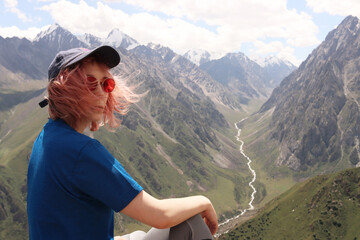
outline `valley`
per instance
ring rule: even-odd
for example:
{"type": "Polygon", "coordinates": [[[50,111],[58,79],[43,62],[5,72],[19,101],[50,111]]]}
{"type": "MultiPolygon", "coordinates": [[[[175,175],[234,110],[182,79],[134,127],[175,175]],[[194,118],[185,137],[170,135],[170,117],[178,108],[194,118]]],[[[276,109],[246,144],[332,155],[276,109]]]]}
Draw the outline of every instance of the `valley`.
{"type": "MultiPolygon", "coordinates": [[[[241,210],[240,211],[241,213],[224,221],[220,223],[219,224],[219,230],[216,236],[217,237],[222,236],[220,235],[228,232],[230,228],[234,226],[234,222],[238,223],[237,219],[241,217],[249,211],[254,210],[254,206],[252,204],[255,198],[256,190],[256,189],[253,184],[256,180],[256,174],[255,170],[251,167],[251,159],[245,154],[243,149],[244,143],[240,138],[241,131],[242,130],[238,128],[237,124],[240,123],[246,119],[245,117],[244,119],[243,119],[236,123],[235,121],[234,126],[237,131],[237,135],[235,135],[236,140],[240,143],[239,151],[241,155],[247,159],[248,161],[247,163],[249,170],[253,176],[252,180],[247,184],[251,187],[252,191],[250,200],[248,204],[249,208],[241,210]]],[[[252,215],[251,213],[247,215],[252,215]]]]}
{"type": "MultiPolygon", "coordinates": [[[[141,98],[122,119],[122,126],[112,133],[103,128],[93,133],[86,133],[100,141],[146,191],[159,198],[178,197],[200,194],[210,197],[218,214],[220,226],[219,239],[240,239],[250,237],[296,236],[295,232],[290,234],[285,228],[294,228],[318,236],[354,236],[358,233],[348,219],[360,217],[351,209],[358,209],[359,187],[358,167],[360,163],[359,141],[360,131],[360,70],[360,54],[352,50],[360,44],[360,27],[358,18],[349,16],[335,29],[326,38],[298,68],[284,61],[269,59],[260,63],[252,60],[242,53],[229,53],[219,59],[199,60],[195,63],[165,46],[154,44],[142,45],[117,29],[112,31],[105,40],[91,35],[76,36],[57,24],[42,32],[32,41],[25,39],[0,38],[0,44],[15,49],[14,54],[8,54],[8,47],[0,49],[0,239],[27,239],[26,198],[27,194],[26,181],[27,166],[33,143],[48,118],[47,110],[38,108],[38,104],[46,94],[46,71],[48,63],[58,50],[76,47],[90,48],[105,43],[116,47],[121,56],[121,63],[112,73],[118,77],[117,81],[125,81],[135,87],[141,98]],[[277,217],[289,221],[276,223],[277,217]],[[23,65],[12,65],[8,62],[19,62],[23,65]],[[18,45],[26,52],[20,54],[18,45]],[[308,222],[307,214],[314,221],[308,222]],[[281,230],[271,232],[274,227],[281,230]]],[[[148,227],[118,213],[115,216],[115,234],[121,234],[148,227]]]]}

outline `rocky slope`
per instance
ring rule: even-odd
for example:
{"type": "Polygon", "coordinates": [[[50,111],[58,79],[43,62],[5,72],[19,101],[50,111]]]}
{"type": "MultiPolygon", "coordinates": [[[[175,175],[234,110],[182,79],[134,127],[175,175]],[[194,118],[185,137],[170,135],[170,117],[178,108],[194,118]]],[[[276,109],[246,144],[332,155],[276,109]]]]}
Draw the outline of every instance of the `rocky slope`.
{"type": "Polygon", "coordinates": [[[270,95],[272,90],[287,76],[295,69],[295,66],[290,63],[276,59],[266,59],[261,63],[253,61],[243,53],[239,52],[240,53],[230,53],[219,59],[203,62],[205,63],[200,64],[200,68],[209,73],[211,77],[223,85],[231,89],[240,96],[240,100],[243,104],[247,104],[252,99],[267,99],[270,95]]]}
{"type": "Polygon", "coordinates": [[[359,160],[360,112],[360,73],[359,69],[360,63],[360,26],[358,18],[349,16],[334,30],[330,32],[323,43],[313,51],[305,61],[274,90],[270,98],[262,107],[260,112],[273,111],[272,118],[270,125],[271,129],[270,137],[280,143],[279,158],[275,161],[279,165],[286,165],[295,170],[303,170],[328,164],[340,168],[357,164],[359,160]]]}

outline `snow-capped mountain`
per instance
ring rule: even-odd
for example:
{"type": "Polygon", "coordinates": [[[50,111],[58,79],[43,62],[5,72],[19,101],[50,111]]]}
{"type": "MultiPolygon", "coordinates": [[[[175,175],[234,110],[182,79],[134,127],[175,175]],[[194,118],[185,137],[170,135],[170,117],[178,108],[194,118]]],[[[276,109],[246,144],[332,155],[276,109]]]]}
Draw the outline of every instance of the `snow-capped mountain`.
{"type": "Polygon", "coordinates": [[[225,55],[220,53],[214,52],[210,52],[206,50],[202,49],[194,49],[187,51],[183,56],[192,62],[199,66],[201,66],[200,65],[215,59],[218,59],[224,56],[225,55]]]}
{"type": "Polygon", "coordinates": [[[159,44],[150,43],[145,46],[153,50],[154,50],[161,56],[163,60],[168,61],[174,60],[172,59],[178,55],[169,48],[164,46],[163,46],[159,44]]]}
{"type": "Polygon", "coordinates": [[[110,45],[118,48],[119,47],[129,50],[130,50],[140,45],[139,44],[136,40],[125,34],[118,29],[113,29],[109,34],[107,38],[103,40],[103,44],[110,45]]]}
{"type": "MultiPolygon", "coordinates": [[[[34,39],[35,43],[37,41],[39,41],[45,37],[48,37],[46,36],[50,35],[54,38],[55,38],[55,34],[54,34],[59,27],[60,29],[60,25],[59,25],[55,23],[56,24],[51,25],[48,29],[37,34],[37,35],[34,39]]],[[[50,37],[47,38],[50,39],[50,37]]]]}
{"type": "Polygon", "coordinates": [[[262,58],[258,56],[252,56],[251,59],[259,65],[264,68],[264,69],[267,73],[269,77],[268,81],[272,87],[275,87],[279,85],[281,81],[293,71],[297,68],[296,66],[289,61],[283,58],[279,58],[275,56],[270,56],[263,58],[262,58]]]}
{"type": "Polygon", "coordinates": [[[261,66],[264,67],[278,65],[285,65],[289,67],[289,68],[293,68],[296,66],[293,64],[289,61],[283,58],[279,58],[275,56],[268,56],[264,58],[262,58],[258,56],[251,56],[250,58],[261,66]]]}
{"type": "Polygon", "coordinates": [[[112,46],[116,48],[123,48],[129,50],[130,50],[140,45],[139,44],[136,40],[125,34],[118,29],[113,29],[106,38],[100,38],[93,35],[87,33],[78,37],[79,40],[85,43],[91,47],[93,47],[101,45],[108,45],[112,46]]]}
{"type": "Polygon", "coordinates": [[[188,59],[192,62],[198,65],[202,64],[211,60],[211,55],[208,51],[200,49],[193,49],[195,50],[190,50],[186,52],[183,56],[188,59]]]}
{"type": "Polygon", "coordinates": [[[90,46],[96,46],[101,45],[104,40],[91,34],[87,33],[86,34],[79,36],[78,37],[79,40],[85,43],[90,46]]]}
{"type": "Polygon", "coordinates": [[[253,61],[244,54],[240,52],[238,53],[229,53],[225,56],[219,59],[213,60],[200,65],[200,68],[209,74],[213,79],[217,81],[223,85],[228,87],[235,92],[239,92],[240,95],[244,96],[243,102],[245,103],[251,98],[265,98],[270,94],[271,90],[267,85],[267,78],[265,70],[259,65],[253,61]]]}
{"type": "Polygon", "coordinates": [[[39,33],[33,41],[36,44],[42,45],[45,43],[48,45],[53,52],[58,52],[58,51],[76,47],[83,47],[88,44],[81,41],[74,35],[69,31],[63,28],[59,25],[58,24],[54,24],[51,26],[46,30],[39,33]]]}
{"type": "Polygon", "coordinates": [[[68,49],[72,47],[87,47],[92,48],[101,45],[108,45],[112,46],[116,48],[123,48],[129,50],[134,48],[140,44],[137,41],[122,32],[118,29],[112,30],[106,38],[101,38],[88,33],[78,36],[73,35],[71,32],[65,29],[59,25],[55,23],[46,30],[39,33],[36,37],[33,42],[40,42],[45,41],[53,44],[52,49],[56,52],[63,49],[68,49]]]}
{"type": "MultiPolygon", "coordinates": [[[[112,30],[106,38],[100,38],[89,33],[79,36],[75,36],[69,31],[63,28],[59,24],[55,24],[46,30],[39,33],[33,42],[27,43],[34,46],[38,49],[42,49],[41,54],[42,54],[41,61],[31,64],[31,60],[25,59],[29,64],[22,64],[31,66],[32,71],[24,71],[30,75],[37,78],[47,74],[41,69],[47,69],[48,63],[58,51],[78,47],[93,48],[104,44],[134,52],[156,50],[148,56],[155,53],[161,56],[162,59],[167,62],[176,62],[191,61],[200,64],[200,68],[204,70],[215,80],[224,86],[233,89],[237,89],[242,97],[241,103],[246,103],[248,99],[255,97],[267,97],[272,88],[278,85],[279,82],[294,69],[289,67],[289,63],[273,57],[263,60],[264,64],[259,64],[253,61],[243,53],[230,53],[223,57],[218,59],[212,57],[220,55],[203,50],[190,50],[183,57],[177,54],[169,48],[158,44],[150,43],[145,46],[139,46],[138,42],[122,32],[118,29],[112,30]],[[37,74],[34,69],[39,69],[37,74]]],[[[236,106],[236,103],[231,103],[231,106],[236,106]]],[[[207,86],[207,84],[202,84],[202,86],[207,86]]]]}

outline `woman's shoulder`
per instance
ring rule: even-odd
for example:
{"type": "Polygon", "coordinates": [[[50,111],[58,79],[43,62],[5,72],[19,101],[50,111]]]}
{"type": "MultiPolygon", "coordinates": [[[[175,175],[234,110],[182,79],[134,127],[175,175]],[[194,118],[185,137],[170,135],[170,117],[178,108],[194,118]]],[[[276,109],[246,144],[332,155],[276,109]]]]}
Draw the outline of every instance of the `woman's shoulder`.
{"type": "Polygon", "coordinates": [[[62,120],[54,120],[50,119],[48,123],[44,126],[43,133],[43,139],[45,146],[49,147],[49,148],[67,151],[71,150],[76,151],[76,150],[80,151],[83,147],[92,142],[96,143],[98,141],[84,134],[82,134],[76,131],[68,125],[62,120]]]}

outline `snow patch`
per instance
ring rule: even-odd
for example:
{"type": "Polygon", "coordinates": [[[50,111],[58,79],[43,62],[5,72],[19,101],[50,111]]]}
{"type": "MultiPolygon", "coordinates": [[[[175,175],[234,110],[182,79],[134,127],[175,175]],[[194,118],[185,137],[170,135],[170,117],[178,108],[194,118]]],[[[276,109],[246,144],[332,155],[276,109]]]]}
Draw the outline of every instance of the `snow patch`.
{"type": "Polygon", "coordinates": [[[282,58],[279,58],[275,56],[271,56],[263,57],[265,58],[255,55],[249,57],[259,65],[264,68],[265,67],[279,65],[277,66],[284,65],[285,65],[289,67],[290,68],[294,68],[292,67],[296,66],[286,59],[282,58]]]}
{"type": "Polygon", "coordinates": [[[140,45],[139,44],[138,42],[122,32],[118,29],[115,29],[111,31],[106,39],[104,39],[103,44],[113,46],[117,48],[121,46],[124,42],[126,46],[127,45],[125,48],[128,50],[132,49],[140,45]]]}
{"type": "Polygon", "coordinates": [[[194,49],[187,51],[183,56],[198,66],[203,63],[206,62],[223,57],[225,55],[215,52],[210,52],[206,50],[202,49],[194,49]]]}
{"type": "Polygon", "coordinates": [[[56,34],[56,30],[61,27],[59,26],[61,25],[59,25],[56,23],[52,25],[47,29],[48,30],[42,31],[35,37],[34,41],[38,41],[48,35],[52,34],[53,38],[56,34]]]}

